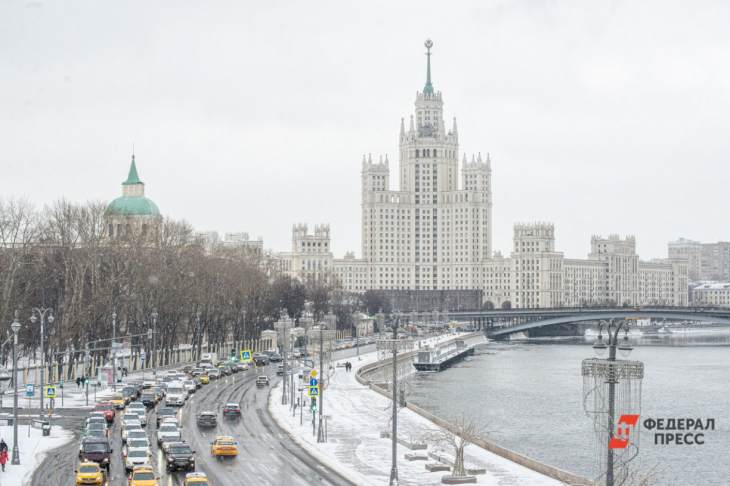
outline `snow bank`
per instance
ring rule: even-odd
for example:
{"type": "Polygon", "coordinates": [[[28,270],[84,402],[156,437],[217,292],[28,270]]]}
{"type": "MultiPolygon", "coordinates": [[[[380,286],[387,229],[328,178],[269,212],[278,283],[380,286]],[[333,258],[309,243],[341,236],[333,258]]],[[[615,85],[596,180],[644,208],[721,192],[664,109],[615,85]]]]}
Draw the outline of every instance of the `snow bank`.
{"type": "Polygon", "coordinates": [[[19,424],[18,431],[20,458],[20,465],[11,465],[13,441],[13,426],[0,426],[0,437],[4,439],[9,448],[9,459],[4,473],[0,472],[0,486],[22,486],[30,483],[33,472],[44,459],[48,451],[59,447],[73,439],[73,433],[58,426],[53,426],[50,437],[42,437],[41,429],[31,428],[29,438],[27,424],[19,424]]]}

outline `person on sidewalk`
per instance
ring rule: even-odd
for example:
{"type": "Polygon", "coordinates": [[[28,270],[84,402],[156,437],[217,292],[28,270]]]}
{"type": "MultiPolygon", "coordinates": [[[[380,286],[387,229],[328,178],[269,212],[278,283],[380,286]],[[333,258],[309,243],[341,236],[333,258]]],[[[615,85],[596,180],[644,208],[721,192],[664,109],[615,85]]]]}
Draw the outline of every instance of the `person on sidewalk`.
{"type": "Polygon", "coordinates": [[[8,451],[8,447],[6,441],[5,443],[4,439],[0,439],[0,452],[6,452],[8,451]]]}
{"type": "Polygon", "coordinates": [[[78,390],[81,386],[81,383],[82,381],[80,377],[77,377],[75,381],[76,381],[77,387],[78,390]]]}
{"type": "Polygon", "coordinates": [[[2,472],[5,472],[5,466],[7,462],[8,458],[8,453],[7,448],[1,452],[0,453],[0,465],[2,472]]]}

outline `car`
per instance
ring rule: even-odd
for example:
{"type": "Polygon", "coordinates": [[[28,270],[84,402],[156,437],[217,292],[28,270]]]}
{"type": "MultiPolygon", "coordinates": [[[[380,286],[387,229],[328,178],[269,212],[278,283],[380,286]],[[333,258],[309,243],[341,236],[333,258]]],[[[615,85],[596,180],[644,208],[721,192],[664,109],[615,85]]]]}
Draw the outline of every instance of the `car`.
{"type": "Polygon", "coordinates": [[[100,486],[104,484],[105,480],[104,472],[96,462],[87,462],[89,461],[80,463],[75,471],[76,475],[75,480],[75,485],[93,485],[100,486]]]}
{"type": "Polygon", "coordinates": [[[84,431],[83,436],[84,439],[89,438],[99,438],[104,439],[108,437],[109,435],[107,430],[106,430],[93,429],[89,430],[88,429],[84,431]]]}
{"type": "Polygon", "coordinates": [[[124,409],[127,403],[127,401],[122,393],[115,393],[111,396],[110,401],[110,402],[114,407],[115,409],[119,410],[124,409]]]}
{"type": "Polygon", "coordinates": [[[98,431],[102,432],[106,437],[108,429],[108,428],[106,423],[95,422],[91,422],[86,425],[85,432],[87,433],[93,431],[98,431]]]}
{"type": "Polygon", "coordinates": [[[192,377],[196,377],[201,375],[205,373],[205,369],[204,371],[202,368],[195,368],[191,370],[190,374],[192,377]]]}
{"type": "Polygon", "coordinates": [[[112,423],[114,420],[116,414],[115,410],[114,405],[109,402],[100,402],[95,405],[93,412],[99,412],[103,413],[108,423],[112,423]]]}
{"type": "Polygon", "coordinates": [[[86,438],[88,439],[83,439],[80,447],[79,458],[80,461],[89,462],[95,462],[108,471],[110,464],[110,458],[113,451],[107,438],[86,438]]]}
{"type": "Polygon", "coordinates": [[[182,393],[168,393],[165,398],[165,405],[169,407],[175,406],[178,407],[182,407],[185,402],[185,395],[182,393]]]}
{"type": "Polygon", "coordinates": [[[163,386],[159,384],[153,387],[153,390],[157,397],[158,402],[159,401],[163,398],[165,394],[165,390],[163,386]]]}
{"type": "Polygon", "coordinates": [[[184,480],[183,486],[210,486],[207,475],[202,472],[193,472],[191,473],[187,473],[184,480]]]}
{"type": "Polygon", "coordinates": [[[221,371],[219,369],[213,368],[208,371],[208,375],[209,379],[213,380],[215,379],[219,379],[222,375],[221,371]]]}
{"type": "Polygon", "coordinates": [[[177,413],[175,409],[170,407],[161,407],[157,412],[157,414],[156,421],[158,428],[163,418],[167,416],[168,417],[172,416],[173,417],[177,417],[177,413]]]}
{"type": "Polygon", "coordinates": [[[180,429],[176,425],[172,424],[161,424],[157,431],[157,442],[161,444],[166,441],[181,441],[181,436],[180,429]]]}
{"type": "Polygon", "coordinates": [[[129,476],[128,486],[159,486],[158,477],[156,477],[153,467],[148,465],[141,466],[137,466],[134,468],[129,476]]]}
{"type": "Polygon", "coordinates": [[[138,429],[134,429],[136,430],[129,430],[126,437],[127,443],[131,440],[140,439],[146,439],[148,438],[147,434],[144,430],[138,429]]]}
{"type": "Polygon", "coordinates": [[[253,359],[255,366],[265,366],[269,364],[270,363],[270,359],[268,355],[260,353],[256,353],[258,354],[254,354],[253,359]]]}
{"type": "Polygon", "coordinates": [[[123,455],[133,450],[139,449],[144,450],[150,451],[150,440],[146,437],[143,438],[128,439],[126,444],[123,450],[123,455]]]}
{"type": "Polygon", "coordinates": [[[124,397],[126,404],[130,403],[138,397],[138,391],[136,387],[132,386],[125,386],[122,390],[122,396],[124,397]]]}
{"type": "Polygon", "coordinates": [[[183,373],[190,374],[194,367],[193,365],[185,365],[182,369],[183,373]]]}
{"type": "Polygon", "coordinates": [[[195,470],[195,453],[187,443],[181,442],[174,442],[165,444],[166,471],[170,472],[171,471],[184,470],[188,471],[195,470]]]}
{"type": "Polygon", "coordinates": [[[196,381],[192,380],[186,380],[184,381],[183,382],[183,387],[185,391],[189,394],[195,393],[197,389],[196,381]]]}
{"type": "Polygon", "coordinates": [[[133,401],[128,405],[126,410],[127,412],[136,410],[143,414],[146,413],[146,408],[144,404],[140,401],[133,401]]]}
{"type": "Polygon", "coordinates": [[[236,457],[238,454],[238,443],[232,436],[217,436],[211,443],[211,455],[219,459],[230,457],[236,457]]]}
{"type": "Polygon", "coordinates": [[[124,458],[125,470],[128,472],[132,470],[137,466],[144,465],[150,463],[151,455],[149,450],[141,449],[133,449],[128,451],[124,458]]]}
{"type": "Polygon", "coordinates": [[[241,418],[241,411],[240,407],[238,403],[225,403],[224,407],[222,412],[224,417],[241,418]]]}
{"type": "Polygon", "coordinates": [[[220,371],[222,377],[223,376],[227,376],[231,374],[232,373],[231,369],[227,364],[223,363],[219,363],[217,366],[218,371],[220,371]]]}
{"type": "Polygon", "coordinates": [[[199,427],[216,427],[217,423],[217,416],[215,412],[211,411],[202,411],[198,413],[196,420],[199,427]]]}
{"type": "Polygon", "coordinates": [[[140,398],[140,402],[147,408],[151,408],[155,406],[158,401],[157,395],[153,392],[143,392],[140,398]]]}
{"type": "Polygon", "coordinates": [[[270,381],[268,376],[264,375],[261,375],[256,378],[256,386],[259,388],[270,385],[270,381]]]}
{"type": "Polygon", "coordinates": [[[86,424],[87,426],[92,423],[95,423],[102,424],[105,428],[108,427],[108,424],[105,417],[104,418],[103,414],[100,415],[93,414],[86,418],[86,424]]]}
{"type": "Polygon", "coordinates": [[[146,378],[148,379],[144,379],[143,382],[142,388],[145,389],[153,388],[156,383],[156,381],[155,380],[151,378],[146,378]]]}
{"type": "Polygon", "coordinates": [[[283,359],[281,355],[278,353],[274,352],[269,355],[269,357],[271,362],[281,362],[283,359]]]}
{"type": "Polygon", "coordinates": [[[160,426],[167,424],[171,424],[176,426],[180,428],[181,426],[178,421],[177,416],[167,416],[162,419],[160,426]]]}
{"type": "Polygon", "coordinates": [[[121,434],[123,443],[127,441],[129,433],[135,430],[142,431],[144,432],[140,422],[138,421],[130,421],[125,423],[122,429],[122,433],[121,434]]]}
{"type": "Polygon", "coordinates": [[[237,369],[239,371],[248,371],[249,369],[249,365],[246,363],[242,363],[240,362],[235,364],[235,369],[237,369]]]}
{"type": "Polygon", "coordinates": [[[209,376],[206,374],[202,374],[197,378],[199,379],[201,384],[204,385],[205,385],[209,384],[210,380],[209,376]]]}
{"type": "Polygon", "coordinates": [[[145,427],[147,423],[147,419],[146,414],[145,412],[140,412],[137,410],[133,410],[131,411],[127,411],[125,414],[125,418],[129,417],[130,419],[133,418],[137,419],[140,423],[142,427],[145,427]]]}

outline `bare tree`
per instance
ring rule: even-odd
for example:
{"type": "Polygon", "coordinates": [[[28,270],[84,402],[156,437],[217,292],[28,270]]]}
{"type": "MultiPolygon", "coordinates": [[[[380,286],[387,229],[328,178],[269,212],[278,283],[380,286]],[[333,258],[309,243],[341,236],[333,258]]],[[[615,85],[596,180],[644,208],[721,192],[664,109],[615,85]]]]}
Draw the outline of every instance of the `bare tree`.
{"type": "Polygon", "coordinates": [[[440,428],[431,434],[431,439],[437,443],[442,444],[453,449],[454,453],[454,464],[452,474],[455,477],[463,477],[467,476],[464,460],[464,451],[466,447],[477,439],[482,430],[473,420],[467,418],[462,416],[451,422],[452,426],[449,429],[445,428],[440,428]]]}

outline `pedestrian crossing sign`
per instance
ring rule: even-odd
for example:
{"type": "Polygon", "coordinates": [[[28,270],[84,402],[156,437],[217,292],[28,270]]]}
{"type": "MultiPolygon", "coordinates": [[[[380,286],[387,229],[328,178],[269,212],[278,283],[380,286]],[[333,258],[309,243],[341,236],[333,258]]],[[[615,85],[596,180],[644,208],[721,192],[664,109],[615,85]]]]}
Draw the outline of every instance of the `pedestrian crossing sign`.
{"type": "Polygon", "coordinates": [[[252,360],[252,355],[251,350],[243,350],[240,352],[241,362],[246,363],[250,363],[252,360]]]}
{"type": "Polygon", "coordinates": [[[56,396],[56,387],[51,385],[45,387],[45,397],[51,399],[55,398],[56,396]]]}
{"type": "Polygon", "coordinates": [[[319,387],[318,385],[316,386],[309,386],[308,389],[308,396],[311,397],[315,397],[319,396],[319,387]]]}

